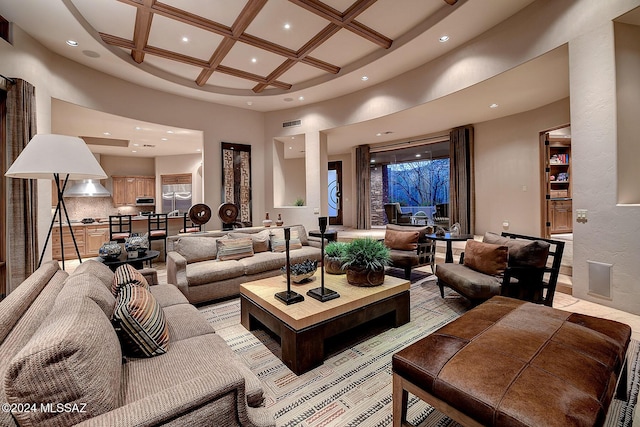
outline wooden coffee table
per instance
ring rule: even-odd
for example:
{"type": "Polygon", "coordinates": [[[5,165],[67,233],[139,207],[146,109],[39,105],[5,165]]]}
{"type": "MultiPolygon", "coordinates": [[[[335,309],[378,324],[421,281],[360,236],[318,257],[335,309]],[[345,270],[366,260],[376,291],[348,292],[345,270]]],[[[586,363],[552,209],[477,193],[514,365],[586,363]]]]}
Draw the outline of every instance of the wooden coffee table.
{"type": "Polygon", "coordinates": [[[333,275],[325,274],[325,287],[337,291],[341,297],[323,303],[306,295],[307,291],[320,286],[320,272],[318,271],[311,282],[299,285],[291,283],[291,290],[303,295],[306,299],[298,304],[286,305],[274,297],[275,293],[286,290],[286,278],[277,276],[240,285],[241,314],[241,323],[246,329],[251,330],[265,327],[281,338],[281,359],[295,374],[299,375],[322,364],[325,356],[324,347],[325,340],[386,315],[390,318],[393,328],[410,322],[410,312],[409,281],[386,275],[384,284],[376,287],[358,287],[347,284],[346,275],[333,275]]]}

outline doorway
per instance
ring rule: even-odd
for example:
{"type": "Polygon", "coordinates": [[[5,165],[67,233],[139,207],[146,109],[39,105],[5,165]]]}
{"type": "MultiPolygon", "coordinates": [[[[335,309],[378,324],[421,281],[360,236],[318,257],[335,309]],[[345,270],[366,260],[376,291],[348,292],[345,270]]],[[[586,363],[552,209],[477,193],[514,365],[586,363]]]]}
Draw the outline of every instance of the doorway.
{"type": "Polygon", "coordinates": [[[329,225],[343,225],[343,209],[341,193],[342,185],[342,161],[333,161],[328,163],[328,207],[329,225]]]}
{"type": "Polygon", "coordinates": [[[543,199],[541,204],[542,236],[546,238],[562,235],[568,236],[572,235],[572,177],[571,169],[573,160],[571,152],[571,136],[569,124],[564,126],[540,132],[541,150],[541,164],[543,168],[541,183],[541,192],[543,199]]]}

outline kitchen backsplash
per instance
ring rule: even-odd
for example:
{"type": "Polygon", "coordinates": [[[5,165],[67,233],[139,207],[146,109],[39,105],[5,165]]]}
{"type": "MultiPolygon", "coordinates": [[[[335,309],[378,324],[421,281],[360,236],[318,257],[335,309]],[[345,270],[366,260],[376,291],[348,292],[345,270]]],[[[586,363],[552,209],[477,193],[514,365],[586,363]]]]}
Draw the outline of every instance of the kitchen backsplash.
{"type": "Polygon", "coordinates": [[[153,207],[137,207],[133,206],[119,207],[114,207],[112,198],[108,197],[66,197],[64,198],[70,220],[80,220],[84,218],[106,218],[110,215],[124,214],[137,215],[140,210],[153,210],[153,207]]]}

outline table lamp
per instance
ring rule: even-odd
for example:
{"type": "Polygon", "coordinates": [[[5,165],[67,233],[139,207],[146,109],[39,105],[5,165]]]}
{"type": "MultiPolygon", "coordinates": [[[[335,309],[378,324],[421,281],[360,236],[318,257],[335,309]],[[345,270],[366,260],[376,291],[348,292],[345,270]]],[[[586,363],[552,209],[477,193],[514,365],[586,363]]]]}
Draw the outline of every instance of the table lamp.
{"type": "Polygon", "coordinates": [[[325,288],[324,283],[324,235],[326,231],[327,225],[327,217],[319,217],[319,225],[321,236],[321,287],[312,289],[307,292],[307,295],[313,298],[322,302],[324,302],[340,297],[339,293],[333,290],[325,288]]]}
{"type": "Polygon", "coordinates": [[[54,134],[37,134],[29,142],[4,175],[8,177],[28,179],[52,179],[56,182],[57,203],[38,264],[40,267],[57,216],[58,217],[61,246],[62,268],[64,269],[64,252],[62,210],[65,216],[79,261],[82,261],[71,225],[63,197],[64,190],[69,180],[96,179],[104,179],[108,177],[83,140],[77,137],[54,134]],[[61,179],[65,181],[61,186],[61,179]]]}

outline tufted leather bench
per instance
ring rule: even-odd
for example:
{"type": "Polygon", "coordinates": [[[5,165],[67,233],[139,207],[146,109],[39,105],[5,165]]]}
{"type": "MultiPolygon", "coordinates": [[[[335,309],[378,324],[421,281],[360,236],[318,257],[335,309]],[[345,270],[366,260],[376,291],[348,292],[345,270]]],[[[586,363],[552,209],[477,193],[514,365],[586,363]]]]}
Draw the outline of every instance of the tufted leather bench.
{"type": "MultiPolygon", "coordinates": [[[[631,335],[630,326],[618,322],[574,313],[500,296],[496,296],[466,313],[428,336],[393,355],[393,426],[399,426],[406,422],[408,391],[417,396],[451,418],[466,426],[602,426],[615,391],[618,376],[626,365],[625,358],[631,335]]],[[[626,371],[617,388],[626,394],[626,371]]]]}

